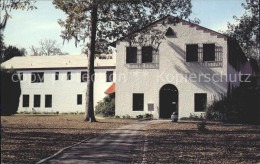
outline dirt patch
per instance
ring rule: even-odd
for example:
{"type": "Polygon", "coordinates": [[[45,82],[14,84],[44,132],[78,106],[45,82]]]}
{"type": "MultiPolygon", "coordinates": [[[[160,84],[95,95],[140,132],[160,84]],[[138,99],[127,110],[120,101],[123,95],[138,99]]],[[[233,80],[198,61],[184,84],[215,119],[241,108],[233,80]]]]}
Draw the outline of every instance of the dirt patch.
{"type": "Polygon", "coordinates": [[[137,121],[133,120],[111,119],[98,119],[99,122],[95,123],[84,122],[82,115],[17,115],[8,117],[2,116],[1,119],[1,161],[8,163],[34,163],[53,154],[63,147],[69,146],[78,142],[84,139],[94,137],[98,135],[107,133],[107,131],[126,125],[137,121]]]}
{"type": "Polygon", "coordinates": [[[260,126],[240,125],[225,125],[213,122],[207,123],[207,130],[202,132],[198,131],[197,122],[193,122],[173,123],[169,121],[164,123],[154,125],[150,127],[143,133],[142,140],[139,147],[145,146],[145,151],[142,153],[135,154],[134,162],[139,163],[144,159],[146,163],[256,163],[260,161],[260,126]]]}

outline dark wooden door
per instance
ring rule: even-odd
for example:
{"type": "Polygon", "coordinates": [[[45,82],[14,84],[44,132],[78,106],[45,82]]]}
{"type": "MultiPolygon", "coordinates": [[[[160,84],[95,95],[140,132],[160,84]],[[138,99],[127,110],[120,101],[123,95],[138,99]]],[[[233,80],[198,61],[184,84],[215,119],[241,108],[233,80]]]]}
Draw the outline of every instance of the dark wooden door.
{"type": "Polygon", "coordinates": [[[172,113],[174,112],[178,112],[178,92],[177,88],[174,85],[168,84],[164,86],[163,86],[160,91],[160,118],[170,118],[172,113]]]}

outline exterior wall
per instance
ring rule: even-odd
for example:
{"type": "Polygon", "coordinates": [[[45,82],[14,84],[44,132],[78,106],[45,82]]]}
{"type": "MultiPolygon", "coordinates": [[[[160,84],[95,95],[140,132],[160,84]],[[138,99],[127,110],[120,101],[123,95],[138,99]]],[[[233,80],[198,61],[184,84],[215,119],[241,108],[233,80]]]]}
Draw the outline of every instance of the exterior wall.
{"type": "MultiPolygon", "coordinates": [[[[32,111],[32,109],[42,112],[54,112],[59,111],[60,113],[69,112],[84,112],[86,100],[85,99],[87,82],[81,82],[81,71],[87,71],[82,69],[74,69],[72,70],[35,70],[17,71],[18,73],[23,72],[23,81],[21,81],[21,91],[22,91],[19,105],[18,112],[25,111],[32,111]],[[44,72],[44,83],[31,83],[31,72],[44,72]],[[33,107],[34,95],[41,95],[41,104],[39,108],[33,107]],[[45,108],[45,95],[52,95],[52,108],[45,108]],[[29,95],[29,107],[24,109],[23,104],[23,95],[25,94],[29,95]],[[82,105],[77,105],[77,94],[82,94],[82,105]],[[55,72],[59,72],[59,80],[55,80],[55,72]],[[71,72],[71,80],[67,80],[67,72],[71,72]]],[[[106,71],[116,71],[113,69],[95,69],[94,95],[94,106],[99,101],[103,99],[105,95],[105,90],[114,82],[106,82],[106,71]]]]}
{"type": "Polygon", "coordinates": [[[228,76],[229,76],[228,83],[229,81],[232,88],[232,86],[234,87],[238,87],[240,84],[241,79],[241,75],[247,75],[256,76],[256,74],[250,63],[249,59],[248,61],[245,62],[241,64],[241,66],[240,71],[235,70],[228,62],[228,66],[227,68],[228,76]]]}
{"type": "MultiPolygon", "coordinates": [[[[172,84],[177,87],[179,94],[179,118],[184,117],[189,117],[190,114],[200,115],[204,112],[194,112],[194,93],[207,93],[207,99],[209,104],[215,97],[227,92],[227,84],[226,80],[227,74],[227,41],[224,39],[196,29],[196,27],[190,27],[187,25],[182,25],[181,23],[171,27],[176,32],[177,38],[168,38],[162,42],[159,48],[159,69],[128,69],[126,62],[126,48],[129,43],[121,41],[117,45],[117,62],[116,72],[117,76],[116,87],[116,115],[125,115],[127,114],[134,117],[139,114],[150,113],[154,115],[154,118],[159,118],[159,113],[160,109],[159,102],[159,93],[161,88],[166,84],[172,84]],[[202,47],[203,43],[214,43],[222,49],[221,62],[219,66],[209,66],[205,61],[204,64],[194,64],[186,63],[186,44],[199,44],[199,47],[202,47]],[[144,111],[132,111],[132,97],[133,93],[144,93],[144,111]],[[191,80],[193,76],[199,77],[201,74],[212,76],[216,80],[208,82],[206,77],[202,77],[200,82],[191,80]],[[154,103],[154,111],[148,113],[148,103],[154,103]],[[190,81],[187,77],[191,77],[190,81]]],[[[138,45],[131,45],[134,46],[138,46],[139,51],[142,47],[138,45]]],[[[157,24],[157,28],[161,28],[157,24]]],[[[166,31],[167,30],[162,28],[162,30],[166,31]]]]}

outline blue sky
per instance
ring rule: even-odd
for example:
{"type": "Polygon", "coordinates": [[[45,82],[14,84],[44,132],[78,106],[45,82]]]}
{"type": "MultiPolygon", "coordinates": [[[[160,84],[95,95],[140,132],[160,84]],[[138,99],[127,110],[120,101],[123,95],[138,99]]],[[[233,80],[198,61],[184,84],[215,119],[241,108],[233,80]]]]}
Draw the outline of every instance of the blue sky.
{"type": "MultiPolygon", "coordinates": [[[[47,1],[36,1],[37,10],[29,11],[11,11],[12,19],[8,20],[7,26],[4,32],[4,40],[7,45],[11,45],[15,46],[19,48],[25,48],[30,56],[30,49],[29,49],[32,45],[37,46],[40,40],[45,38],[50,39],[55,39],[61,47],[63,52],[67,52],[72,55],[81,53],[81,48],[79,45],[76,49],[73,39],[69,43],[65,42],[63,46],[63,41],[60,36],[61,32],[61,28],[56,21],[59,19],[65,19],[66,15],[62,11],[57,9],[53,6],[51,1],[47,0],[47,1]]],[[[233,15],[240,16],[245,12],[240,4],[246,1],[244,0],[192,0],[193,12],[191,18],[195,17],[201,20],[200,25],[211,29],[217,31],[225,31],[227,28],[227,22],[236,23],[233,19],[233,15]]]]}

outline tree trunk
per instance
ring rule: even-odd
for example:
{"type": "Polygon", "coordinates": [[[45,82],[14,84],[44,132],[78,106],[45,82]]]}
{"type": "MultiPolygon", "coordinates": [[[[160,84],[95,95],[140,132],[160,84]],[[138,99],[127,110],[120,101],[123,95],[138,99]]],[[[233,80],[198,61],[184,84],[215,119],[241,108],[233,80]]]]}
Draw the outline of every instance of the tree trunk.
{"type": "Polygon", "coordinates": [[[87,82],[86,101],[86,105],[84,119],[85,121],[96,122],[96,121],[94,113],[94,106],[93,101],[94,85],[93,87],[94,82],[91,77],[93,76],[94,72],[94,67],[95,49],[96,36],[97,22],[97,4],[95,0],[94,0],[91,14],[91,33],[90,50],[90,54],[88,57],[88,67],[87,78],[87,82]]]}

